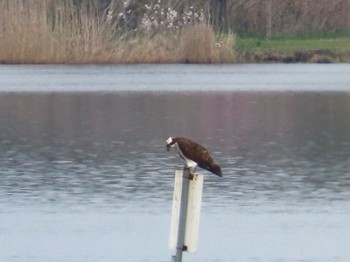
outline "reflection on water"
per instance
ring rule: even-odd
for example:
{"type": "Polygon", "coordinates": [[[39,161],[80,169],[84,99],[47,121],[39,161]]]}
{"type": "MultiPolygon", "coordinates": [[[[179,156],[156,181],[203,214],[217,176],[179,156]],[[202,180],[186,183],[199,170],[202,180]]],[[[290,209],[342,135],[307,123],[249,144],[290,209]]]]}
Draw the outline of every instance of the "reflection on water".
{"type": "Polygon", "coordinates": [[[274,262],[311,261],[315,262],[350,261],[348,246],[350,234],[350,117],[349,69],[347,65],[276,65],[192,66],[139,66],[133,67],[31,67],[0,67],[0,261],[57,262],[95,261],[156,262],[171,260],[167,244],[173,186],[174,169],[182,168],[183,163],[174,151],[166,152],[165,139],[171,135],[187,136],[205,145],[223,169],[224,177],[220,178],[200,169],[205,175],[198,255],[185,255],[185,261],[221,262],[244,261],[274,262]]]}
{"type": "Polygon", "coordinates": [[[182,162],[174,152],[165,152],[164,141],[169,135],[181,135],[190,137],[206,145],[223,168],[225,178],[219,179],[208,174],[206,183],[205,204],[212,206],[220,205],[229,206],[241,201],[265,201],[270,200],[296,202],[301,200],[318,201],[347,200],[350,196],[350,137],[350,95],[346,93],[262,93],[244,92],[222,93],[105,93],[1,94],[0,99],[0,173],[0,201],[7,204],[50,203],[71,206],[84,204],[120,206],[150,200],[159,205],[170,206],[174,168],[181,168],[182,162]]]}

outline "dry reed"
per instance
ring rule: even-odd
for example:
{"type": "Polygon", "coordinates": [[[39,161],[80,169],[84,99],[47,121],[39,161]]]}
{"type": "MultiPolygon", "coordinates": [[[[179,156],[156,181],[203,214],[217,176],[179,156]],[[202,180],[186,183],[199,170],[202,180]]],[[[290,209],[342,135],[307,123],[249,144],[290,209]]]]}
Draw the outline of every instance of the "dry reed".
{"type": "Polygon", "coordinates": [[[23,63],[60,64],[73,63],[77,64],[90,63],[173,63],[184,62],[203,63],[234,62],[234,37],[230,35],[218,38],[210,27],[206,25],[189,25],[183,28],[169,31],[160,31],[152,35],[137,31],[117,33],[117,26],[112,19],[99,19],[94,11],[83,6],[78,11],[71,1],[59,0],[2,0],[0,4],[0,17],[3,22],[0,26],[0,63],[23,63]]]}
{"type": "Polygon", "coordinates": [[[217,37],[214,32],[211,26],[203,24],[193,26],[189,27],[184,30],[181,37],[181,53],[183,56],[183,60],[189,63],[227,63],[235,61],[234,45],[235,39],[232,34],[224,35],[217,37]]]}

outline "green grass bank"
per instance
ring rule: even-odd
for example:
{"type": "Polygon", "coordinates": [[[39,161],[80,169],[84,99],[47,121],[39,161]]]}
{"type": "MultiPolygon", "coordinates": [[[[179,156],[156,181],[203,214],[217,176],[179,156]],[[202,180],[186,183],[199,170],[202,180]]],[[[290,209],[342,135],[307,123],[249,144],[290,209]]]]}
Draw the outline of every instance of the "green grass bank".
{"type": "Polygon", "coordinates": [[[328,63],[336,62],[337,63],[350,63],[350,36],[346,36],[315,38],[317,37],[310,37],[280,38],[268,39],[246,38],[236,38],[236,46],[237,60],[240,62],[279,62],[290,63],[295,62],[328,63]]]}

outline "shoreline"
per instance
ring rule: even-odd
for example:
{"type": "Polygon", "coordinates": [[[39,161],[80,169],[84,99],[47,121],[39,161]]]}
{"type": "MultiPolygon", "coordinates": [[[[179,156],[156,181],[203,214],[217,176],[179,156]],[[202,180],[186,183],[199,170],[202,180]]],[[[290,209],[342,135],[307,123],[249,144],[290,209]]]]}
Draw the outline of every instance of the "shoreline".
{"type": "Polygon", "coordinates": [[[238,63],[294,63],[350,63],[350,51],[345,52],[341,52],[327,49],[312,49],[308,50],[300,50],[289,52],[267,51],[259,51],[247,52],[237,53],[242,57],[238,57],[238,63]]]}
{"type": "Polygon", "coordinates": [[[175,58],[171,56],[163,55],[162,57],[150,59],[149,57],[138,58],[134,57],[129,58],[125,57],[118,59],[101,59],[97,57],[94,59],[83,60],[79,59],[60,59],[56,61],[41,60],[33,61],[33,59],[17,59],[2,59],[0,56],[0,65],[23,65],[28,64],[39,65],[43,64],[72,65],[108,64],[112,65],[147,64],[234,64],[255,63],[259,64],[278,63],[350,63],[350,45],[348,50],[338,50],[327,48],[316,48],[300,49],[282,50],[278,48],[273,49],[269,48],[257,48],[245,49],[233,48],[234,57],[231,59],[217,59],[213,61],[204,59],[201,61],[191,61],[187,59],[175,58]]]}
{"type": "Polygon", "coordinates": [[[17,62],[15,61],[5,61],[0,59],[0,65],[17,65],[34,64],[40,65],[42,64],[73,65],[106,64],[114,65],[146,64],[236,64],[255,63],[259,64],[278,63],[284,64],[285,63],[350,63],[350,51],[338,51],[327,49],[309,49],[307,50],[298,50],[286,52],[281,51],[267,50],[239,51],[235,50],[236,58],[233,62],[222,61],[210,62],[190,62],[185,60],[183,61],[172,61],[168,59],[160,59],[156,61],[144,61],[140,60],[136,61],[122,61],[118,62],[114,61],[106,62],[102,62],[98,61],[94,62],[78,61],[68,61],[37,62],[29,61],[27,62],[22,60],[17,62]]]}

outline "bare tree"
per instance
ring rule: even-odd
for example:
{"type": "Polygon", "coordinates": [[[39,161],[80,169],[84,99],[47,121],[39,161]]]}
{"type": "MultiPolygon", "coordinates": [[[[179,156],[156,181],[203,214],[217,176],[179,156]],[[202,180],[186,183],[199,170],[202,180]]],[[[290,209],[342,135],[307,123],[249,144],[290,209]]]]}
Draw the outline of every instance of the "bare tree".
{"type": "Polygon", "coordinates": [[[272,36],[272,0],[267,0],[266,3],[266,36],[267,38],[271,38],[272,36]]]}
{"type": "Polygon", "coordinates": [[[217,31],[224,32],[228,32],[229,30],[229,26],[228,9],[227,0],[206,0],[204,4],[204,13],[205,21],[210,24],[212,24],[217,31]]]}

